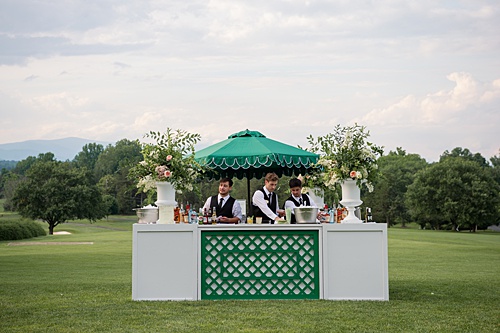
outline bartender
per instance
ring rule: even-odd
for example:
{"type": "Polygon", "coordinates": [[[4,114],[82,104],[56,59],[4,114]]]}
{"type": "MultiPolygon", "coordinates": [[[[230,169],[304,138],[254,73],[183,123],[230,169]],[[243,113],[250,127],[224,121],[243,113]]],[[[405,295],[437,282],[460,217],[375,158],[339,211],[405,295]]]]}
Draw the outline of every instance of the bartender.
{"type": "Polygon", "coordinates": [[[317,207],[316,203],[313,200],[308,194],[302,193],[302,183],[300,179],[296,178],[292,178],[289,182],[290,192],[291,190],[291,195],[285,202],[284,207],[286,211],[287,208],[291,209],[292,214],[290,223],[295,224],[296,220],[293,208],[303,206],[313,207],[317,207]]]}
{"type": "Polygon", "coordinates": [[[258,190],[253,194],[252,201],[253,213],[255,217],[262,217],[262,223],[274,224],[274,222],[280,219],[286,212],[277,208],[279,208],[277,195],[274,192],[276,189],[278,182],[278,176],[274,173],[267,173],[265,177],[265,183],[264,187],[258,190]]]}
{"type": "Polygon", "coordinates": [[[237,224],[242,220],[242,213],[240,203],[230,196],[230,191],[232,190],[233,182],[231,178],[222,178],[219,182],[219,191],[218,195],[215,195],[208,198],[207,199],[203,207],[204,210],[209,211],[214,208],[215,208],[218,223],[237,224]]]}

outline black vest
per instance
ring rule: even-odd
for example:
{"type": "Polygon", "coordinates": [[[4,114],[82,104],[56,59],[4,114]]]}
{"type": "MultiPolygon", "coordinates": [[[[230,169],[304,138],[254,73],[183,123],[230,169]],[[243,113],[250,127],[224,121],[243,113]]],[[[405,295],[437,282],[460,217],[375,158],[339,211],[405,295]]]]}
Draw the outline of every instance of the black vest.
{"type": "MultiPolygon", "coordinates": [[[[305,206],[310,206],[310,203],[309,196],[305,194],[301,194],[302,199],[304,207],[305,206]]],[[[290,201],[293,202],[296,207],[297,207],[301,206],[299,202],[295,200],[295,198],[291,195],[285,202],[286,204],[286,201],[290,201]]],[[[291,224],[296,224],[296,219],[294,214],[292,214],[291,217],[291,224]]],[[[283,209],[285,209],[285,206],[283,206],[283,209]]]]}
{"type": "Polygon", "coordinates": [[[218,195],[216,195],[211,197],[211,201],[210,208],[211,209],[216,206],[216,215],[219,216],[224,216],[230,218],[234,217],[232,211],[235,200],[236,201],[233,197],[229,197],[222,208],[219,205],[218,199],[218,195]]]}
{"type": "MultiPolygon", "coordinates": [[[[262,211],[259,207],[253,204],[253,201],[252,204],[254,217],[262,217],[262,222],[265,223],[274,223],[274,220],[273,220],[264,213],[262,211]]],[[[264,194],[264,199],[268,202],[267,206],[276,214],[276,195],[275,193],[271,193],[271,200],[263,188],[260,188],[262,189],[258,189],[264,194]]]]}

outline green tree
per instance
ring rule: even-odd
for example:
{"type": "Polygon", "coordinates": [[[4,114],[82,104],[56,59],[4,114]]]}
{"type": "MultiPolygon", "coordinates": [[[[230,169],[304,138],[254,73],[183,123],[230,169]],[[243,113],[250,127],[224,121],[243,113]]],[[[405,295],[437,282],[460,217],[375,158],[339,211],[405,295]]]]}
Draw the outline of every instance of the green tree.
{"type": "Polygon", "coordinates": [[[115,198],[118,209],[118,213],[123,214],[132,214],[134,208],[140,205],[141,197],[138,193],[135,180],[128,178],[130,168],[142,161],[141,146],[138,140],[132,140],[122,139],[114,145],[108,145],[99,156],[95,164],[94,173],[103,194],[111,195],[115,198]]]}
{"type": "Polygon", "coordinates": [[[494,167],[500,167],[500,151],[499,149],[499,154],[492,157],[490,159],[491,162],[494,167]]]}
{"type": "Polygon", "coordinates": [[[486,159],[479,153],[477,153],[473,154],[469,149],[460,147],[455,147],[450,153],[447,149],[440,157],[440,161],[442,161],[447,158],[452,157],[460,157],[467,160],[473,161],[477,163],[481,166],[484,167],[488,167],[489,165],[486,159]]]}
{"type": "Polygon", "coordinates": [[[5,199],[4,204],[3,202],[3,207],[5,211],[13,211],[14,207],[12,201],[14,194],[15,190],[20,182],[22,176],[12,172],[8,172],[2,175],[3,186],[2,187],[2,195],[5,199]]]}
{"type": "Polygon", "coordinates": [[[141,150],[141,146],[138,140],[133,140],[123,139],[117,142],[113,147],[110,143],[99,156],[95,164],[95,172],[98,180],[105,175],[113,174],[124,168],[128,169],[142,160],[141,150]]]}
{"type": "Polygon", "coordinates": [[[500,186],[492,177],[490,172],[475,161],[458,157],[444,159],[438,163],[433,164],[417,173],[415,180],[408,188],[406,199],[406,203],[410,209],[411,215],[422,225],[429,223],[433,228],[438,229],[448,225],[457,230],[459,228],[474,231],[478,228],[485,228],[493,223],[496,218],[496,208],[500,202],[499,192],[500,186]]]}
{"type": "Polygon", "coordinates": [[[14,208],[24,217],[42,220],[48,224],[49,233],[51,236],[56,226],[71,219],[88,219],[93,222],[106,216],[100,191],[92,183],[91,174],[84,169],[74,168],[69,162],[49,161],[38,161],[27,170],[25,179],[16,188],[13,198],[14,208]]]}
{"type": "MultiPolygon", "coordinates": [[[[490,167],[491,175],[496,182],[496,183],[500,185],[500,152],[499,150],[499,154],[494,156],[490,158],[491,163],[493,167],[491,169],[490,167]]],[[[499,225],[500,223],[500,202],[499,204],[496,208],[496,219],[493,224],[499,225]]]]}
{"type": "Polygon", "coordinates": [[[55,161],[55,157],[53,153],[50,152],[46,153],[42,153],[37,156],[30,156],[25,159],[18,162],[15,167],[8,172],[2,173],[1,188],[1,193],[5,199],[4,206],[5,211],[14,211],[14,206],[12,200],[16,187],[17,189],[18,184],[24,177],[26,173],[35,163],[43,161],[55,161]]]}
{"type": "Polygon", "coordinates": [[[13,172],[20,175],[24,175],[31,167],[34,163],[41,161],[55,161],[55,156],[52,152],[48,152],[46,153],[42,153],[37,156],[38,157],[32,156],[30,156],[23,160],[19,161],[16,165],[16,167],[11,171],[13,172]]]}
{"type": "Polygon", "coordinates": [[[372,193],[365,193],[362,199],[366,207],[371,207],[373,216],[375,221],[385,222],[390,226],[399,223],[404,227],[406,223],[410,222],[411,218],[405,203],[405,197],[408,186],[413,183],[416,173],[428,166],[427,162],[417,154],[408,154],[399,146],[396,151],[390,151],[387,156],[383,156],[378,159],[378,163],[381,176],[377,179],[372,193]]]}
{"type": "Polygon", "coordinates": [[[4,170],[3,169],[7,170],[11,170],[15,167],[18,162],[19,161],[9,160],[0,160],[0,170],[4,170]]]}
{"type": "Polygon", "coordinates": [[[95,143],[89,143],[82,146],[82,151],[78,153],[75,157],[73,161],[77,167],[85,167],[89,170],[93,172],[99,156],[104,150],[103,145],[95,143]]]}

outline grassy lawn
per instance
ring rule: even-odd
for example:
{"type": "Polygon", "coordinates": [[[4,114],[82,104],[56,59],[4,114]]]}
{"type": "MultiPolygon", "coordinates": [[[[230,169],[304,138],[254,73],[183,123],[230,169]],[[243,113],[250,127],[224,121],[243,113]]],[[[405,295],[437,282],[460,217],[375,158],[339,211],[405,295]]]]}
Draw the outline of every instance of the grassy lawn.
{"type": "Polygon", "coordinates": [[[70,231],[70,235],[57,235],[19,241],[54,242],[93,242],[93,245],[55,245],[9,246],[9,242],[0,242],[0,332],[250,332],[500,332],[500,234],[491,232],[461,233],[395,228],[389,228],[389,276],[390,302],[362,301],[223,301],[139,302],[131,301],[131,275],[132,223],[136,221],[135,217],[111,217],[107,220],[91,224],[85,221],[76,221],[58,226],[55,231],[70,231]]]}

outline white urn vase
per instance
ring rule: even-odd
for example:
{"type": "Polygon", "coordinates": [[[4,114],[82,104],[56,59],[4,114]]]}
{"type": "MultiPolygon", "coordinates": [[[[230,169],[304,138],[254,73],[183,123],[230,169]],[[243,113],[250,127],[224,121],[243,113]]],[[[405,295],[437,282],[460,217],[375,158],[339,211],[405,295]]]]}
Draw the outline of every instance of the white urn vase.
{"type": "Polygon", "coordinates": [[[346,179],[341,183],[342,191],[342,199],[340,202],[343,206],[347,208],[348,212],[347,217],[342,220],[342,223],[363,223],[363,221],[358,218],[355,214],[356,207],[364,203],[360,199],[360,189],[357,185],[355,180],[350,179],[346,179]]]}
{"type": "Polygon", "coordinates": [[[174,224],[174,209],[177,204],[175,200],[175,190],[173,186],[170,182],[163,181],[159,182],[156,182],[157,192],[157,200],[155,203],[158,208],[159,214],[159,218],[156,224],[174,224]]]}
{"type": "Polygon", "coordinates": [[[317,206],[321,208],[324,207],[324,192],[322,189],[315,187],[316,188],[311,188],[308,192],[308,194],[311,198],[316,204],[317,206]]]}

